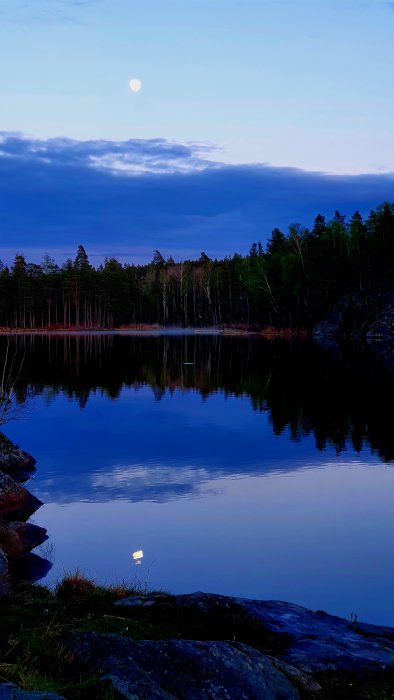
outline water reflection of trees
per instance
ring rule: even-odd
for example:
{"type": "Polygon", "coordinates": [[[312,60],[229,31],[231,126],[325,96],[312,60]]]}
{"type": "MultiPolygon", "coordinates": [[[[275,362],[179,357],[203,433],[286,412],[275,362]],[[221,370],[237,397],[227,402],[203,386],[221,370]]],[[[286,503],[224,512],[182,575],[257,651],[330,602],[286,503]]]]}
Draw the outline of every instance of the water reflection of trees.
{"type": "MultiPolygon", "coordinates": [[[[346,345],[327,350],[309,342],[292,343],[285,341],[268,342],[260,339],[234,338],[219,336],[95,336],[21,336],[13,339],[19,353],[25,355],[24,367],[16,386],[17,400],[22,404],[29,395],[44,394],[49,401],[60,392],[78,400],[83,409],[91,392],[100,392],[115,400],[124,387],[152,386],[157,401],[167,392],[178,390],[197,390],[204,398],[219,390],[228,395],[249,397],[255,411],[268,411],[273,431],[277,435],[288,429],[293,440],[300,440],[303,436],[313,434],[319,450],[332,443],[339,453],[350,443],[357,451],[367,444],[386,461],[394,459],[393,412],[392,403],[394,375],[380,356],[369,348],[358,345],[346,345]]],[[[0,347],[7,339],[0,338],[0,347]]]]}

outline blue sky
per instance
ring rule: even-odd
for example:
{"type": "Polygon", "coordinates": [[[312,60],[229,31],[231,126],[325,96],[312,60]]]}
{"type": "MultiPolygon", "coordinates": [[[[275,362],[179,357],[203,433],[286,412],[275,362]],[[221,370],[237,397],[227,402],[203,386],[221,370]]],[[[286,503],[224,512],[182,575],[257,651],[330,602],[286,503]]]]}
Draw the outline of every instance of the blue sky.
{"type": "Polygon", "coordinates": [[[93,255],[118,254],[124,259],[149,259],[153,248],[162,247],[164,253],[179,257],[207,249],[212,255],[247,251],[253,240],[266,240],[273,225],[285,227],[294,220],[308,225],[319,210],[330,216],[337,206],[349,215],[357,208],[365,212],[385,199],[394,199],[394,96],[392,75],[394,23],[394,2],[375,0],[193,0],[0,0],[0,125],[7,148],[0,147],[0,256],[7,260],[11,250],[22,249],[35,258],[48,249],[61,258],[74,253],[75,244],[85,243],[93,255]],[[142,91],[132,94],[127,83],[133,76],[142,80],[142,91]],[[81,141],[79,158],[75,141],[81,141]]]}

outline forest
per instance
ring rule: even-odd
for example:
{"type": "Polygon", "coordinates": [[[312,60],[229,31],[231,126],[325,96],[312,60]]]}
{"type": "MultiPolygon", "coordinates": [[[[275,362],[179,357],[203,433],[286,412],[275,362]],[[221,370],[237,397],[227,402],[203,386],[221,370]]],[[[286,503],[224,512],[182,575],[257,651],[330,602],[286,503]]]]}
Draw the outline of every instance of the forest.
{"type": "Polygon", "coordinates": [[[41,264],[27,262],[24,255],[18,251],[11,266],[0,263],[0,327],[15,329],[80,327],[109,328],[157,324],[167,326],[242,326],[259,328],[268,325],[285,328],[311,327],[328,313],[342,297],[377,295],[392,289],[394,273],[394,204],[386,202],[373,210],[365,220],[357,210],[349,219],[337,210],[329,222],[319,213],[311,229],[292,223],[286,233],[275,227],[264,248],[260,241],[253,243],[247,255],[236,254],[222,259],[212,259],[204,252],[195,260],[176,262],[155,250],[151,262],[145,265],[121,264],[116,258],[107,258],[97,269],[91,265],[85,248],[80,244],[74,260],[69,259],[60,267],[49,255],[45,255],[41,264]]]}

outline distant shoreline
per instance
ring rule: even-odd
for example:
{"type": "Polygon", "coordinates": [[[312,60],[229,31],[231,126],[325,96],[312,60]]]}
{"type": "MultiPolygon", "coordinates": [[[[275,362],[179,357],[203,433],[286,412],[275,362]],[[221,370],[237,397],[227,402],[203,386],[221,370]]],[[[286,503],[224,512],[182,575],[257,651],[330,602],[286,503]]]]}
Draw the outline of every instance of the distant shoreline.
{"type": "Polygon", "coordinates": [[[280,338],[285,339],[305,339],[311,337],[311,332],[304,328],[281,328],[267,327],[260,329],[224,327],[185,327],[147,326],[138,327],[99,328],[85,327],[41,328],[0,328],[0,336],[29,335],[47,335],[63,337],[68,336],[86,336],[113,335],[124,336],[165,335],[170,336],[197,335],[247,337],[251,336],[272,339],[280,338]]]}

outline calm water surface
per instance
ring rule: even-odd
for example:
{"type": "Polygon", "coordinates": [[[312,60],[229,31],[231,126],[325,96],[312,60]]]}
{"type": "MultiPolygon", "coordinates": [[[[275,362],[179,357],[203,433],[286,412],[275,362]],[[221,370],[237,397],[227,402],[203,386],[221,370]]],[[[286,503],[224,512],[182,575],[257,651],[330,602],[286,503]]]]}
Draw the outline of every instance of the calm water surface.
{"type": "Polygon", "coordinates": [[[24,360],[18,391],[24,417],[4,428],[7,435],[37,458],[37,473],[28,488],[46,503],[35,515],[35,522],[48,529],[53,567],[45,582],[52,584],[64,573],[80,569],[100,582],[132,581],[177,592],[201,590],[248,597],[283,599],[348,617],[353,613],[367,621],[394,625],[393,495],[394,491],[393,375],[385,362],[372,350],[359,347],[323,348],[310,343],[269,342],[257,339],[193,336],[120,337],[116,336],[49,337],[38,336],[13,339],[24,360]],[[144,549],[144,560],[138,567],[132,560],[132,551],[144,549]]]}

